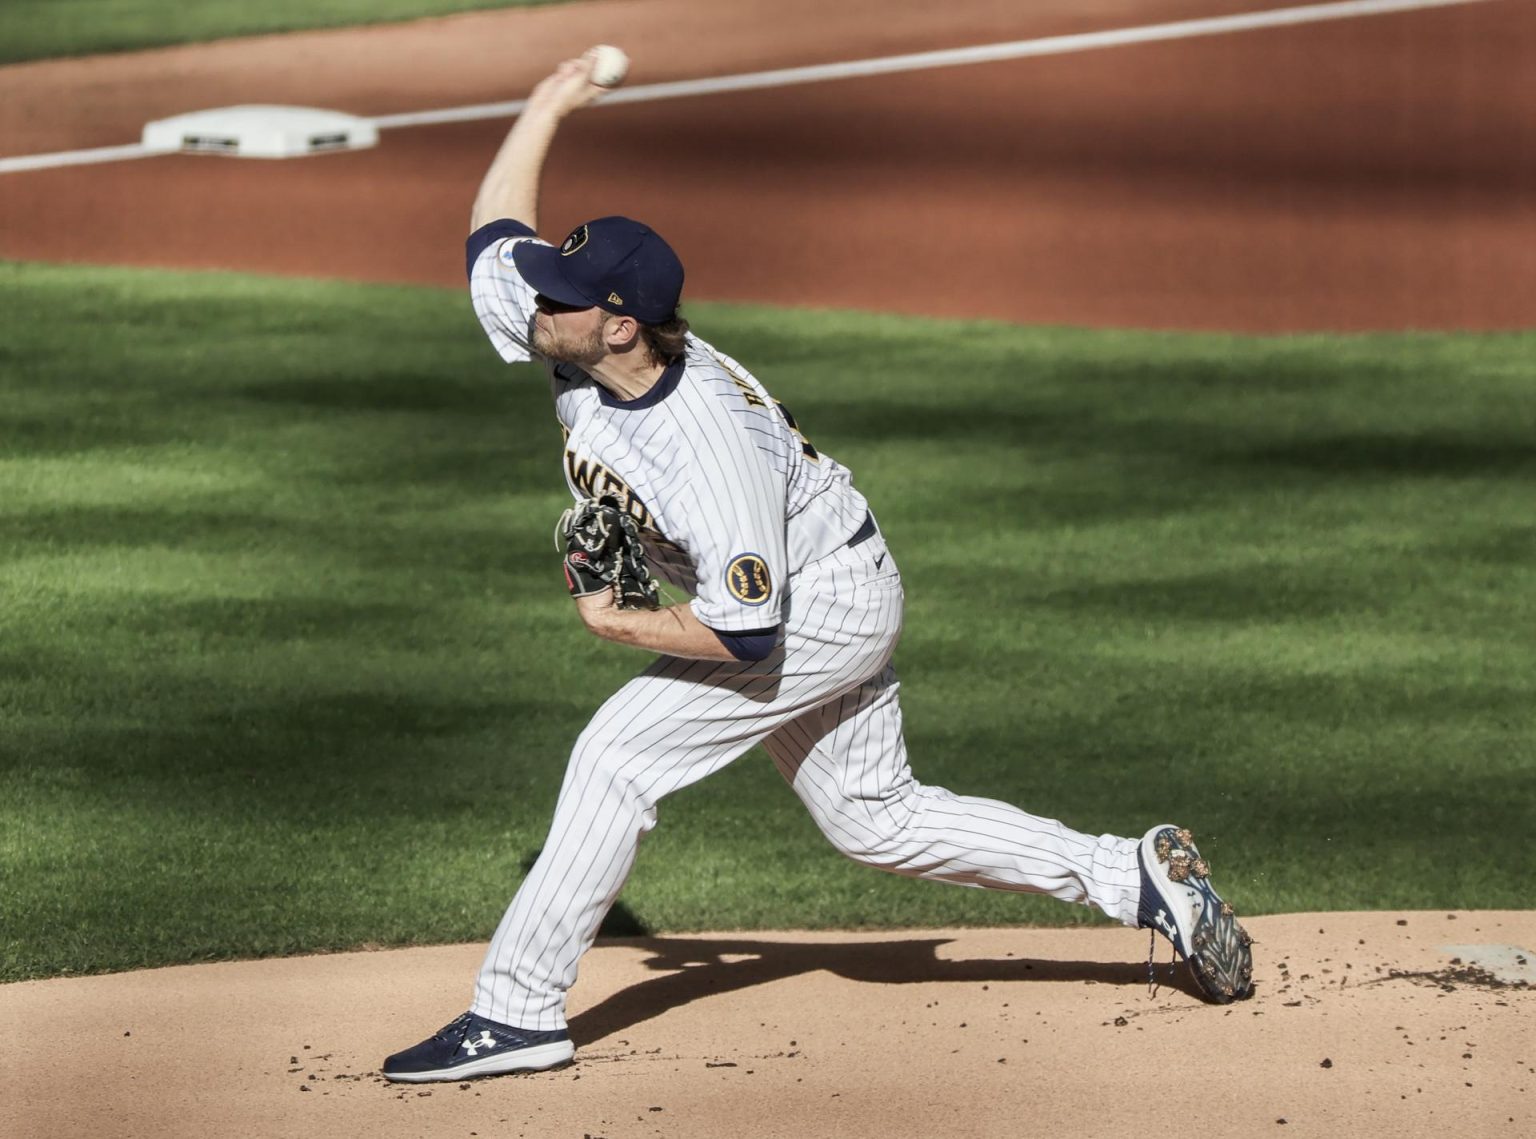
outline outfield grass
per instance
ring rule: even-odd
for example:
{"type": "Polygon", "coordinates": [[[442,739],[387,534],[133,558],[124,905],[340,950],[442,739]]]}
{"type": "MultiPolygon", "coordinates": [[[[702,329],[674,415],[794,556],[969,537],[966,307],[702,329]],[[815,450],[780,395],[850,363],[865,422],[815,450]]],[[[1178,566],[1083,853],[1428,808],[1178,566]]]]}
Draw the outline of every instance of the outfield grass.
{"type": "Polygon", "coordinates": [[[140,49],[248,35],[389,22],[484,9],[527,7],[561,0],[261,0],[104,0],[5,0],[0,5],[0,64],[43,58],[140,49]]]}
{"type": "MultiPolygon", "coordinates": [[[[0,507],[4,521],[0,624],[0,980],[224,957],[487,937],[542,839],[568,746],[592,709],[647,658],[584,635],[565,596],[547,534],[563,500],[557,429],[542,380],[497,362],[458,291],[0,264],[0,507]]],[[[695,326],[759,373],[823,449],[851,466],[875,506],[908,582],[908,630],[898,655],[914,767],[928,781],[1016,802],[1086,830],[1136,833],[1166,818],[1193,826],[1241,912],[1366,907],[1529,907],[1536,866],[1529,837],[1536,819],[1536,335],[1237,338],[1101,333],[695,305],[695,326]]],[[[635,923],[654,930],[1091,921],[1083,908],[886,877],[833,855],[757,751],[665,804],[622,902],[635,923]]]]}

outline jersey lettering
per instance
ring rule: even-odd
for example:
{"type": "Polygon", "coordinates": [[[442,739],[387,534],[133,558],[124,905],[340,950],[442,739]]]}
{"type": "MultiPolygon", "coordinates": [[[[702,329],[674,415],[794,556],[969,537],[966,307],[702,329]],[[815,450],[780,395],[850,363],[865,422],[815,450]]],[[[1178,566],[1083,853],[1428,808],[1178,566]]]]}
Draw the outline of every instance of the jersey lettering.
{"type": "Polygon", "coordinates": [[[630,516],[643,531],[659,534],[652,514],[639,497],[610,469],[598,462],[578,459],[573,451],[567,450],[564,455],[567,475],[573,487],[585,498],[613,497],[621,510],[630,516]]]}
{"type": "Polygon", "coordinates": [[[766,403],[751,386],[748,382],[727,368],[725,372],[741,392],[749,406],[765,407],[766,403]]]}
{"type": "Polygon", "coordinates": [[[801,431],[795,418],[786,406],[780,401],[775,400],[775,405],[785,420],[787,425],[800,442],[802,451],[806,458],[812,462],[819,462],[820,456],[815,447],[809,442],[801,431]]]}
{"type": "MultiPolygon", "coordinates": [[[[766,402],[746,379],[739,375],[720,358],[718,353],[712,353],[728,377],[741,392],[749,406],[766,407],[766,402]]],[[[774,404],[800,443],[802,453],[810,462],[819,462],[820,454],[800,430],[794,417],[781,401],[773,400],[774,404]]]]}

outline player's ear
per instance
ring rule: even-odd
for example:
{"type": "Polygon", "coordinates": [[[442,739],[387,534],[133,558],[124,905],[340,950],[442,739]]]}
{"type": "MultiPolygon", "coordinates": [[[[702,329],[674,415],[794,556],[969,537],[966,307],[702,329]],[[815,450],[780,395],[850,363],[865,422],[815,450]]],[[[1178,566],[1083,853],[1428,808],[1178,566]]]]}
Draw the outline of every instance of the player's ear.
{"type": "Polygon", "coordinates": [[[634,345],[640,334],[640,324],[631,316],[615,314],[605,323],[604,338],[610,351],[615,353],[629,349],[634,345]]]}

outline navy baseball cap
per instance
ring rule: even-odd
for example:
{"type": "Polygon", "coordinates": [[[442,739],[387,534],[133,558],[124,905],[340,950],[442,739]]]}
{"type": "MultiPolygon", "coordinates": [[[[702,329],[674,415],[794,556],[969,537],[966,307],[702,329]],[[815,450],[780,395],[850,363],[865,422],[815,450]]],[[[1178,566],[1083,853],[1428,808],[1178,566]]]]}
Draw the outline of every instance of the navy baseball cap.
{"type": "Polygon", "coordinates": [[[645,324],[660,324],[675,317],[684,278],[682,263],[665,240],[648,227],[627,217],[613,216],[588,221],[571,232],[558,248],[530,241],[516,243],[512,251],[513,259],[524,280],[540,293],[556,302],[582,308],[597,306],[615,314],[628,315],[645,324]]]}

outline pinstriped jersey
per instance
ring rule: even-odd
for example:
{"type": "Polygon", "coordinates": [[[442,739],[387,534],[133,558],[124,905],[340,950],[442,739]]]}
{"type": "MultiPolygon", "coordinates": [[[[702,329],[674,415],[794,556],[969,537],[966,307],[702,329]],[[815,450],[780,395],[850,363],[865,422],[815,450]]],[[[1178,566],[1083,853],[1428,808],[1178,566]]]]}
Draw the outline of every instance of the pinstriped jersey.
{"type": "MultiPolygon", "coordinates": [[[[759,631],[779,625],[788,576],[846,543],[867,518],[867,502],[853,486],[847,469],[806,442],[792,417],[745,368],[690,333],[683,362],[669,368],[651,390],[633,401],[620,400],[577,366],[546,361],[557,415],[565,434],[564,466],[568,485],[575,498],[613,495],[637,522],[653,569],[662,578],[693,595],[692,608],[702,624],[724,633],[759,631]]],[[[485,244],[477,252],[471,244],[470,280],[474,309],[497,352],[510,363],[536,359],[530,344],[536,293],[519,275],[510,253],[517,241],[536,240],[521,223],[503,222],[481,231],[485,244]]]]}

